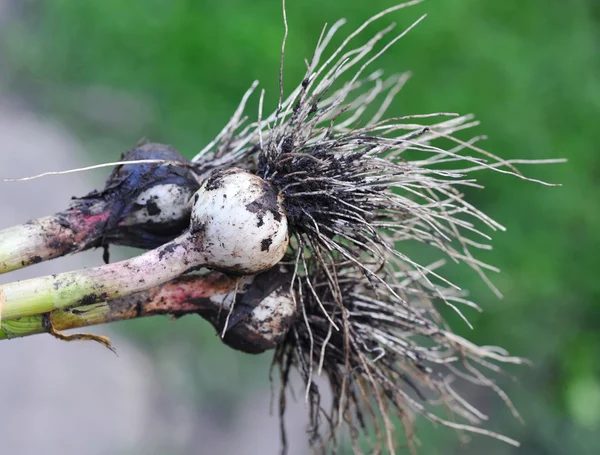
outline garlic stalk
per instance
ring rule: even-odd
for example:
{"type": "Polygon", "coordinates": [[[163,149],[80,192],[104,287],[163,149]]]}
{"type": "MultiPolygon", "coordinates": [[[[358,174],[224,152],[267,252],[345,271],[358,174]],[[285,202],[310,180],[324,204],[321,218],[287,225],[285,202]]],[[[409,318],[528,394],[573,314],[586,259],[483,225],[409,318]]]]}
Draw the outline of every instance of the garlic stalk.
{"type": "Polygon", "coordinates": [[[210,322],[223,335],[223,341],[230,346],[247,353],[256,353],[275,348],[286,334],[294,319],[295,302],[290,293],[289,276],[274,268],[262,274],[237,279],[215,271],[205,275],[186,276],[153,288],[115,300],[55,311],[51,313],[29,316],[2,322],[0,330],[0,339],[11,339],[49,332],[49,323],[57,331],[65,330],[151,316],[170,315],[178,318],[185,315],[198,314],[210,322]],[[257,302],[247,302],[246,296],[258,293],[257,302]],[[264,289],[265,280],[275,285],[264,289]],[[239,323],[235,324],[233,319],[240,315],[239,323]]]}

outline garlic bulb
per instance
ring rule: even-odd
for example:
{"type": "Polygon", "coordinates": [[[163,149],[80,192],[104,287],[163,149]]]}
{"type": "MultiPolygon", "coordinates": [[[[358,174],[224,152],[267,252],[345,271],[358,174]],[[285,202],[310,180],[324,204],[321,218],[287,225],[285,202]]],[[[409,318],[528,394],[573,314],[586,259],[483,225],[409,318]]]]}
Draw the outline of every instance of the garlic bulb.
{"type": "Polygon", "coordinates": [[[130,227],[139,227],[144,226],[146,230],[150,230],[150,228],[156,226],[154,230],[158,232],[165,230],[165,226],[173,224],[178,224],[189,219],[190,212],[188,202],[194,193],[194,188],[174,183],[167,183],[150,187],[139,194],[133,204],[133,208],[119,223],[118,228],[125,230],[130,227]]]}
{"type": "Polygon", "coordinates": [[[234,168],[226,170],[214,171],[204,182],[194,196],[191,220],[192,232],[202,234],[204,241],[202,247],[206,266],[224,271],[246,274],[256,273],[271,267],[281,260],[287,249],[289,240],[287,219],[281,199],[271,185],[259,177],[241,169],[234,168]]]}

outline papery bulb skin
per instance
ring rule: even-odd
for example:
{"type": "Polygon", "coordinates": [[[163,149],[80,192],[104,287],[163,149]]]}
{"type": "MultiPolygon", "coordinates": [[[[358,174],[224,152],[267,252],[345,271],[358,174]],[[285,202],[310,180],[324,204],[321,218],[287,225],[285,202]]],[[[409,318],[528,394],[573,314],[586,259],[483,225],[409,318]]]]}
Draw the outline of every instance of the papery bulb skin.
{"type": "Polygon", "coordinates": [[[154,143],[141,143],[122,156],[121,161],[156,160],[164,160],[169,163],[125,163],[116,167],[108,178],[103,190],[95,191],[75,200],[74,206],[93,215],[96,210],[107,211],[111,214],[103,227],[99,246],[117,244],[145,249],[156,248],[176,238],[188,228],[190,220],[190,212],[189,201],[200,185],[190,162],[169,145],[154,143]]]}

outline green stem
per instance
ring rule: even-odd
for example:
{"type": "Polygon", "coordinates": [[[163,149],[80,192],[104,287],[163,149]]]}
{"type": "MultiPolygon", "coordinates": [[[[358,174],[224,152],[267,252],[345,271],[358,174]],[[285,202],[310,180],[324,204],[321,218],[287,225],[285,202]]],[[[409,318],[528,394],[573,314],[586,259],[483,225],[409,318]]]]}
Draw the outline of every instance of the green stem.
{"type": "Polygon", "coordinates": [[[196,258],[199,254],[194,248],[194,235],[185,234],[174,241],[131,259],[99,267],[41,277],[0,286],[0,292],[4,292],[5,302],[1,316],[4,321],[26,316],[46,313],[74,306],[87,305],[123,297],[138,292],[143,291],[174,279],[183,274],[186,270],[201,265],[191,260],[187,251],[194,251],[196,258]]]}
{"type": "Polygon", "coordinates": [[[0,326],[0,340],[22,337],[48,332],[50,320],[54,329],[59,331],[143,317],[166,314],[180,316],[187,314],[216,314],[224,302],[224,297],[236,289],[237,281],[218,272],[214,272],[204,276],[183,277],[157,287],[112,301],[90,304],[67,309],[56,310],[51,313],[31,315],[9,320],[3,320],[0,326]]]}

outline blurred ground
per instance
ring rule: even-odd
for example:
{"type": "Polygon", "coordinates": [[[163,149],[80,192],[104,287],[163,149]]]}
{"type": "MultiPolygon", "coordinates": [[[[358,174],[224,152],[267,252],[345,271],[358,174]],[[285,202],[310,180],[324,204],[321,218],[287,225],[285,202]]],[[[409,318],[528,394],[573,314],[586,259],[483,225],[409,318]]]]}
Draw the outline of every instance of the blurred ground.
{"type": "MultiPolygon", "coordinates": [[[[152,381],[151,366],[142,353],[138,352],[123,340],[116,340],[122,357],[116,357],[109,352],[89,343],[75,343],[68,345],[42,336],[1,345],[0,352],[3,374],[0,380],[0,402],[3,411],[0,418],[0,440],[4,449],[13,453],[34,454],[57,451],[86,454],[99,453],[112,453],[124,447],[132,447],[152,424],[152,389],[158,387],[152,381]],[[90,446],[90,440],[95,441],[96,448],[90,446]]],[[[36,173],[49,169],[64,169],[83,164],[84,157],[78,144],[66,131],[28,112],[16,103],[3,96],[0,100],[0,142],[2,146],[2,176],[36,173]]],[[[80,175],[60,181],[36,181],[23,185],[0,184],[0,208],[2,228],[63,209],[71,196],[86,191],[90,180],[80,175]]],[[[58,267],[65,270],[79,268],[97,262],[97,253],[85,254],[39,265],[1,277],[2,282],[56,272],[58,267]]]]}

